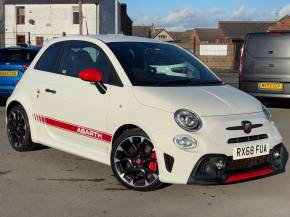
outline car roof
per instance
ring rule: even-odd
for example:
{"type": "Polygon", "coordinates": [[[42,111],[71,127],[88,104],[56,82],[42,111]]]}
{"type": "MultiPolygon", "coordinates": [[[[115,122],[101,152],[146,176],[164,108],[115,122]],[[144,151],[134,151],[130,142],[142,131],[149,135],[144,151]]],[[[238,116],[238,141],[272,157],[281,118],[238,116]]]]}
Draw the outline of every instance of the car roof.
{"type": "Polygon", "coordinates": [[[119,34],[108,34],[106,35],[93,35],[71,36],[67,36],[62,38],[58,38],[50,40],[47,44],[50,44],[56,42],[66,41],[73,40],[77,40],[94,39],[99,40],[105,43],[118,42],[138,42],[143,43],[141,42],[154,43],[167,43],[165,42],[153,39],[140,37],[132,36],[127,36],[119,34]]]}
{"type": "Polygon", "coordinates": [[[133,36],[127,36],[119,34],[109,34],[107,35],[100,35],[88,36],[102,41],[106,43],[115,42],[141,42],[158,43],[164,43],[164,42],[157,40],[148,38],[133,36]]]}

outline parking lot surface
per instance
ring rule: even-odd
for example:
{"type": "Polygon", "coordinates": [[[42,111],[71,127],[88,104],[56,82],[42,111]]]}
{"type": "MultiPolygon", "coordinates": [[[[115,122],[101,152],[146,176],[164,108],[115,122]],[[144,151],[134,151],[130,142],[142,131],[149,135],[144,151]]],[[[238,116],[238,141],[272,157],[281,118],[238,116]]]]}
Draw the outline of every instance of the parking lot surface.
{"type": "MultiPolygon", "coordinates": [[[[290,172],[262,179],[230,185],[203,186],[197,185],[169,185],[157,191],[145,193],[131,191],[121,186],[113,176],[110,167],[52,149],[45,149],[32,152],[20,153],[15,152],[9,145],[6,134],[5,121],[5,108],[0,106],[0,217],[86,217],[93,216],[132,217],[150,217],[154,216],[163,217],[234,217],[286,217],[290,216],[290,172]]],[[[270,108],[273,118],[283,137],[286,148],[290,151],[290,103],[275,101],[267,104],[270,108]]],[[[235,74],[219,74],[224,80],[236,85],[237,78],[235,74]]]]}

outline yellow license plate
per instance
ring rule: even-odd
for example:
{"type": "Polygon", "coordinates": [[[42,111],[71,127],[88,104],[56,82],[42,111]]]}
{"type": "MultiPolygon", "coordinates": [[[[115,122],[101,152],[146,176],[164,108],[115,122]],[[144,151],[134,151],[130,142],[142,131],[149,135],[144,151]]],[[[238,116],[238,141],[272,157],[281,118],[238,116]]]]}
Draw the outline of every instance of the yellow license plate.
{"type": "Polygon", "coordinates": [[[284,86],[283,83],[259,83],[259,89],[270,90],[279,90],[279,91],[283,90],[284,86]]]}
{"type": "Polygon", "coordinates": [[[0,71],[0,76],[5,77],[14,77],[18,76],[18,71],[0,71]]]}

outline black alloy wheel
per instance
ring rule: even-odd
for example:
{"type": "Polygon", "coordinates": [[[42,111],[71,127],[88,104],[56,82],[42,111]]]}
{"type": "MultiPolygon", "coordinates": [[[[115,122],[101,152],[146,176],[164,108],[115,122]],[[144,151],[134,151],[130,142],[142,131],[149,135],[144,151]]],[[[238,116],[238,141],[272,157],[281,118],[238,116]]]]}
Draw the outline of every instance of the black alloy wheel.
{"type": "Polygon", "coordinates": [[[114,143],[111,155],[111,163],[114,174],[123,185],[130,189],[140,191],[149,191],[154,190],[159,188],[162,184],[159,180],[159,175],[157,158],[154,146],[146,134],[142,130],[138,129],[133,129],[124,132],[114,143]]]}
{"type": "Polygon", "coordinates": [[[24,109],[21,105],[17,105],[11,109],[7,117],[7,132],[9,141],[12,147],[16,150],[22,152],[26,151],[33,150],[35,147],[34,143],[31,141],[30,128],[27,115],[24,109]]]}

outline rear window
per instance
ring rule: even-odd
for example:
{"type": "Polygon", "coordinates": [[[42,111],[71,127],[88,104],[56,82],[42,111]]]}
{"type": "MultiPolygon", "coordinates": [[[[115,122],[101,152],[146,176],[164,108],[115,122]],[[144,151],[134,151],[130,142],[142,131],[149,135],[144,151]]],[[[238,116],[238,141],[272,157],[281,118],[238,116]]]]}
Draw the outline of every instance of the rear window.
{"type": "Polygon", "coordinates": [[[247,42],[245,51],[254,57],[267,57],[286,58],[290,58],[290,33],[269,33],[265,34],[250,34],[247,39],[247,42]]]}
{"type": "Polygon", "coordinates": [[[2,49],[4,50],[0,50],[0,62],[9,63],[19,63],[28,62],[32,62],[32,61],[35,57],[37,53],[37,51],[31,50],[14,50],[16,49],[11,50],[7,49],[2,49]]]}

